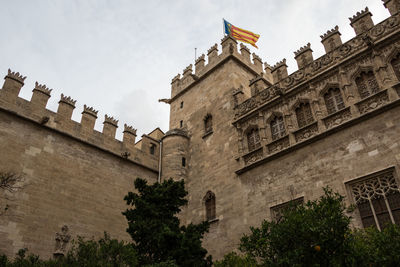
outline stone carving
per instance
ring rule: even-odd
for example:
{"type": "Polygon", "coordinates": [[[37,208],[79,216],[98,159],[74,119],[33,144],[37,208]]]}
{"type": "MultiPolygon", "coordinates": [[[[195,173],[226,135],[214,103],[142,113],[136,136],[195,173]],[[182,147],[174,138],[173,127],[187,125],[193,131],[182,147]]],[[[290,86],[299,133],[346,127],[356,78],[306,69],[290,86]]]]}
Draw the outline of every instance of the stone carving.
{"type": "Polygon", "coordinates": [[[255,162],[263,157],[263,150],[261,146],[259,149],[255,150],[248,154],[243,157],[245,164],[246,165],[247,165],[251,164],[255,162]]]}
{"type": "Polygon", "coordinates": [[[279,139],[267,145],[269,155],[270,154],[280,151],[288,147],[289,147],[290,143],[289,142],[289,137],[287,136],[284,137],[279,139]]]}
{"type": "Polygon", "coordinates": [[[66,253],[67,246],[69,242],[71,237],[69,233],[68,234],[69,230],[67,225],[64,225],[61,229],[61,233],[56,233],[55,241],[56,240],[55,250],[53,254],[55,257],[64,256],[66,253]]]}
{"type": "Polygon", "coordinates": [[[318,126],[317,122],[315,122],[295,132],[295,136],[296,142],[300,142],[309,138],[317,134],[318,132],[318,126]]]}
{"type": "Polygon", "coordinates": [[[239,116],[246,113],[251,110],[255,108],[257,105],[257,103],[255,99],[254,98],[250,98],[237,106],[239,116]]]}
{"type": "Polygon", "coordinates": [[[375,177],[361,181],[352,185],[352,192],[354,196],[356,203],[357,204],[368,201],[380,196],[386,196],[391,193],[398,192],[400,191],[393,174],[392,170],[389,171],[375,177]]]}
{"type": "Polygon", "coordinates": [[[356,104],[361,114],[364,114],[384,105],[388,102],[389,102],[389,98],[386,90],[380,92],[365,99],[361,101],[356,104]]]}
{"type": "Polygon", "coordinates": [[[329,129],[338,125],[339,125],[348,120],[351,119],[352,115],[350,111],[350,107],[345,108],[335,113],[330,115],[323,119],[327,129],[329,129]]]}

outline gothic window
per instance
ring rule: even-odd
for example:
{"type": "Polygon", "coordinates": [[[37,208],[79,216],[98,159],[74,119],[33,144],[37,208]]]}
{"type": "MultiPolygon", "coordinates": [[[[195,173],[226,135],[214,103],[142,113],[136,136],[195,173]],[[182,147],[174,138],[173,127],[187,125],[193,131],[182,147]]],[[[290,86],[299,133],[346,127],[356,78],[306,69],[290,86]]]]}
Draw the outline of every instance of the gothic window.
{"type": "Polygon", "coordinates": [[[205,133],[213,132],[212,131],[212,116],[209,114],[208,113],[204,119],[204,125],[205,133]]]}
{"type": "Polygon", "coordinates": [[[180,123],[180,128],[184,127],[183,126],[183,120],[181,120],[180,123]]]}
{"type": "Polygon", "coordinates": [[[259,147],[260,147],[260,139],[259,132],[257,128],[253,128],[247,133],[248,149],[250,151],[251,151],[259,147]]]}
{"type": "Polygon", "coordinates": [[[391,63],[392,66],[396,76],[399,81],[400,79],[400,54],[392,60],[391,63]]]}
{"type": "Polygon", "coordinates": [[[282,219],[283,214],[285,210],[289,209],[294,208],[299,205],[302,205],[304,202],[304,198],[302,197],[295,199],[273,207],[271,207],[271,213],[272,219],[278,222],[282,219]]]}
{"type": "Polygon", "coordinates": [[[362,99],[367,97],[378,92],[379,91],[379,87],[374,74],[372,71],[364,72],[364,71],[355,79],[356,83],[360,96],[362,99]]]}
{"type": "Polygon", "coordinates": [[[282,116],[278,117],[275,117],[274,120],[272,120],[270,124],[271,130],[272,140],[276,140],[282,137],[286,134],[284,122],[282,116]]]}
{"type": "Polygon", "coordinates": [[[312,114],[311,108],[309,103],[301,103],[296,109],[296,115],[298,123],[298,127],[300,128],[305,126],[309,124],[314,121],[312,114]]]}
{"type": "Polygon", "coordinates": [[[326,94],[325,92],[324,98],[328,113],[329,114],[331,114],[340,110],[344,108],[345,107],[340,90],[339,88],[330,88],[326,94]]]}
{"type": "Polygon", "coordinates": [[[205,196],[204,198],[206,213],[206,220],[209,221],[214,220],[216,217],[216,200],[214,192],[208,191],[205,196]]]}
{"type": "Polygon", "coordinates": [[[156,146],[155,144],[150,144],[150,154],[153,155],[155,154],[155,150],[156,146]]]}
{"type": "Polygon", "coordinates": [[[364,227],[375,226],[379,229],[384,228],[389,223],[400,224],[400,191],[394,176],[394,169],[390,169],[351,185],[351,189],[355,202],[360,213],[362,223],[364,227]]]}

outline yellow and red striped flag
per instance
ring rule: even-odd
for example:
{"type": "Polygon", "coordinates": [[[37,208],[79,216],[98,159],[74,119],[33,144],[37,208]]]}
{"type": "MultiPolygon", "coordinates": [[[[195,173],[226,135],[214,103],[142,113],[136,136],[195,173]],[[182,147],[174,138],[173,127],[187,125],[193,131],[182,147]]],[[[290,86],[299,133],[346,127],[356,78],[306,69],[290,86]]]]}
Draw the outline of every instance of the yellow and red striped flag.
{"type": "Polygon", "coordinates": [[[223,19],[224,23],[224,25],[225,33],[229,35],[235,39],[243,42],[248,43],[257,48],[258,48],[255,43],[257,42],[260,36],[259,34],[256,34],[250,31],[239,28],[235,26],[223,19]]]}

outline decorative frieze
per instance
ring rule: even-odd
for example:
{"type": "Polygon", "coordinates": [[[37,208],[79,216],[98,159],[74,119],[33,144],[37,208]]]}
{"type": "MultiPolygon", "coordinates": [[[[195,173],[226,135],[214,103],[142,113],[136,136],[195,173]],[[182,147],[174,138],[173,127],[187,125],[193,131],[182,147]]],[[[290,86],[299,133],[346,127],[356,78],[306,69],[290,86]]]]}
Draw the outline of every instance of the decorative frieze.
{"type": "Polygon", "coordinates": [[[283,137],[279,139],[278,139],[267,145],[268,151],[269,155],[270,154],[281,151],[282,150],[288,147],[289,147],[290,143],[289,140],[289,136],[287,135],[283,137]]]}
{"type": "Polygon", "coordinates": [[[357,103],[356,104],[357,107],[361,115],[371,111],[376,109],[384,105],[389,102],[389,98],[388,96],[387,89],[383,91],[379,92],[357,103]]]}
{"type": "Polygon", "coordinates": [[[325,125],[327,129],[329,129],[339,125],[348,120],[351,119],[352,115],[350,111],[350,107],[348,107],[329,115],[323,119],[325,125]]]}
{"type": "Polygon", "coordinates": [[[244,161],[245,165],[248,165],[253,163],[263,158],[263,147],[259,147],[259,148],[243,156],[244,161]]]}
{"type": "Polygon", "coordinates": [[[294,132],[296,142],[300,142],[309,138],[317,134],[318,132],[318,126],[317,122],[315,122],[298,130],[294,132]]]}

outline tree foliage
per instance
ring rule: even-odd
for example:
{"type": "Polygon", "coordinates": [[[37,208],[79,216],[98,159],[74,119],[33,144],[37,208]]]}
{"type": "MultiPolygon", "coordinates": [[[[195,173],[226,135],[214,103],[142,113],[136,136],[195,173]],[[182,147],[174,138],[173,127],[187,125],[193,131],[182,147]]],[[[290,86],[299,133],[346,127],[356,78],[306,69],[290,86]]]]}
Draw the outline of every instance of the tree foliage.
{"type": "Polygon", "coordinates": [[[323,196],[314,201],[310,201],[302,205],[294,205],[283,211],[283,217],[278,221],[264,221],[260,227],[250,227],[250,234],[243,235],[239,248],[244,255],[227,254],[222,261],[218,262],[219,266],[345,266],[398,266],[400,262],[400,227],[396,225],[388,225],[384,230],[379,231],[375,228],[352,230],[350,226],[351,217],[346,215],[346,211],[351,212],[345,206],[343,196],[332,192],[329,188],[325,188],[323,196]],[[247,263],[249,256],[254,262],[247,263]]]}
{"type": "Polygon", "coordinates": [[[137,254],[132,245],[115,239],[112,239],[105,233],[103,238],[102,238],[97,241],[93,240],[85,240],[78,236],[78,240],[73,242],[73,245],[65,257],[57,258],[59,259],[41,260],[38,255],[30,254],[27,255],[27,249],[22,249],[17,253],[16,257],[13,261],[9,261],[5,256],[0,256],[0,266],[11,267],[65,267],[69,266],[74,267],[88,266],[86,267],[97,266],[107,267],[130,266],[139,266],[138,261],[137,254]]]}
{"type": "Polygon", "coordinates": [[[123,214],[128,220],[128,227],[127,231],[131,236],[134,242],[134,246],[139,256],[139,261],[141,265],[152,264],[159,264],[163,262],[173,262],[180,266],[207,266],[211,265],[211,258],[205,258],[208,252],[201,245],[201,240],[203,237],[204,233],[208,231],[209,223],[205,222],[198,224],[190,224],[187,226],[181,226],[177,214],[181,211],[181,207],[187,204],[186,196],[187,192],[184,187],[184,181],[182,180],[177,182],[170,179],[161,183],[156,183],[149,186],[145,180],[138,178],[133,182],[138,193],[130,192],[124,197],[127,204],[134,207],[126,210],[123,214]]]}

